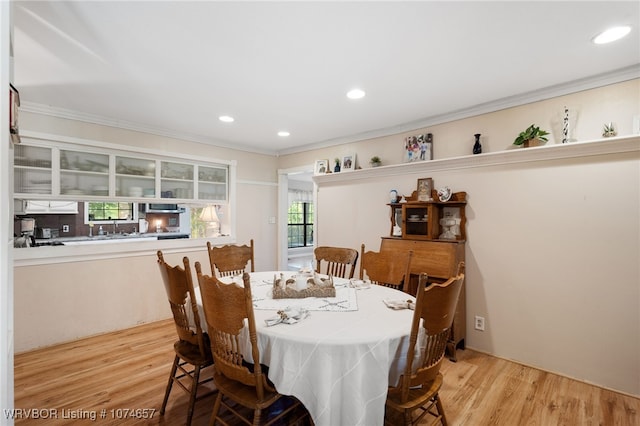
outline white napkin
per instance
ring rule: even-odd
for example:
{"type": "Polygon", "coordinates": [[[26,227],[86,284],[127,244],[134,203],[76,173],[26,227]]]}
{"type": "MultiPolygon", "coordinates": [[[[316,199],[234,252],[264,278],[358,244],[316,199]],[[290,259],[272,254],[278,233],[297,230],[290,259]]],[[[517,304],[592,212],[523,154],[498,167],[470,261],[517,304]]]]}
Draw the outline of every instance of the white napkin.
{"type": "Polygon", "coordinates": [[[370,280],[351,279],[349,282],[349,286],[358,290],[368,289],[372,286],[370,280]]]}
{"type": "Polygon", "coordinates": [[[287,308],[284,310],[279,310],[277,316],[265,319],[266,326],[272,326],[280,323],[293,324],[297,323],[305,318],[309,315],[309,311],[303,308],[287,308]]]}
{"type": "Polygon", "coordinates": [[[397,300],[383,299],[383,301],[387,307],[388,307],[395,310],[404,309],[410,309],[414,310],[415,308],[415,302],[411,300],[397,300]]]}

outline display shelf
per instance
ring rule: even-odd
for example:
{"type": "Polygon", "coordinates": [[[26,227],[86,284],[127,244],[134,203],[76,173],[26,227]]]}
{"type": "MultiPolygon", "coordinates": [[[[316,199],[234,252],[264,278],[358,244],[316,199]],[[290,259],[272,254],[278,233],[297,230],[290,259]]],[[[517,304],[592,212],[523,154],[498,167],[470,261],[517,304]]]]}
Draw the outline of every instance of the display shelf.
{"type": "Polygon", "coordinates": [[[396,176],[403,176],[409,173],[431,172],[493,166],[499,165],[584,157],[607,154],[640,152],[640,135],[628,135],[615,137],[582,141],[563,144],[548,144],[543,146],[530,148],[511,147],[503,151],[493,152],[426,161],[397,164],[337,173],[318,175],[311,177],[319,186],[338,184],[355,180],[396,176]]]}

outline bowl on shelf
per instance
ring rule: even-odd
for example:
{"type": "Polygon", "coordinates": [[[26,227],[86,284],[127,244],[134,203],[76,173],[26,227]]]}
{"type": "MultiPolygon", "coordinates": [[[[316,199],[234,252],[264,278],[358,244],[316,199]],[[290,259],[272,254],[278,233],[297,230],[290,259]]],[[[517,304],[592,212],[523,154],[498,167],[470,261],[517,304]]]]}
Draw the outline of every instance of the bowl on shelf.
{"type": "Polygon", "coordinates": [[[129,187],[128,192],[128,196],[133,197],[142,197],[143,195],[143,189],[140,187],[132,186],[134,187],[129,187]]]}

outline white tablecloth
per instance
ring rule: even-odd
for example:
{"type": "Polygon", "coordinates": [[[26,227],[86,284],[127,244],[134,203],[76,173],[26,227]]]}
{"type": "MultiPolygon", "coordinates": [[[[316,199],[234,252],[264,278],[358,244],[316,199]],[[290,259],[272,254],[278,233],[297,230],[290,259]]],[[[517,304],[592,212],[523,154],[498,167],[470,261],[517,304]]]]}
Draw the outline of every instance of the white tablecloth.
{"type": "MultiPolygon", "coordinates": [[[[403,368],[413,314],[413,310],[392,310],[385,306],[382,299],[414,299],[405,293],[384,287],[374,285],[367,289],[354,291],[357,298],[357,311],[311,311],[309,317],[296,324],[283,324],[267,327],[264,320],[277,314],[275,310],[254,309],[261,359],[261,363],[269,366],[269,377],[280,393],[295,396],[306,406],[317,426],[362,425],[368,426],[383,425],[387,389],[390,383],[395,385],[403,368]]],[[[252,291],[254,298],[260,297],[269,289],[265,280],[272,280],[274,272],[251,273],[252,291]]],[[[291,306],[305,306],[305,299],[288,299],[291,306]]],[[[335,279],[337,287],[347,281],[335,279]]]]}

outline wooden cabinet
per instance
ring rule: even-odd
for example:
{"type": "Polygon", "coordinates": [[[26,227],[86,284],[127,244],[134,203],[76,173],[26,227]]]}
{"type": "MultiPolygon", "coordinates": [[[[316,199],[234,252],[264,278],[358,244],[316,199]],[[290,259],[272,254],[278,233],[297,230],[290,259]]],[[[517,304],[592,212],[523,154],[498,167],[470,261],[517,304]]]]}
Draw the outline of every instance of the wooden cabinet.
{"type": "MultiPolygon", "coordinates": [[[[383,237],[381,242],[380,251],[389,251],[398,252],[413,251],[411,263],[411,277],[409,292],[415,294],[417,287],[417,280],[420,273],[426,272],[429,277],[429,282],[444,282],[449,278],[456,275],[459,263],[465,260],[465,241],[453,241],[449,242],[437,241],[416,240],[388,237],[383,237]]],[[[457,348],[464,349],[464,342],[466,335],[466,298],[465,294],[466,278],[459,297],[447,350],[451,359],[455,361],[457,348]]]]}
{"type": "MultiPolygon", "coordinates": [[[[382,238],[380,250],[398,252],[413,251],[409,292],[415,294],[419,273],[428,273],[429,282],[443,282],[457,274],[459,263],[465,261],[466,219],[466,192],[454,193],[448,202],[435,201],[421,202],[415,201],[417,197],[415,192],[403,203],[394,203],[388,204],[391,210],[391,230],[389,236],[382,238]]],[[[463,348],[466,334],[466,278],[459,297],[447,350],[451,359],[455,361],[457,348],[463,348]]]]}
{"type": "Polygon", "coordinates": [[[406,203],[390,203],[391,213],[391,230],[389,236],[400,236],[405,239],[424,240],[451,240],[462,241],[466,240],[466,216],[465,212],[466,200],[466,192],[459,192],[452,195],[451,200],[445,202],[435,201],[421,202],[415,201],[415,192],[406,203]]]}

